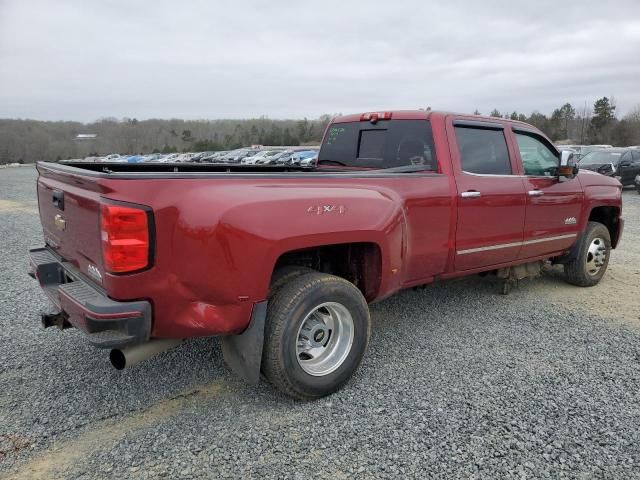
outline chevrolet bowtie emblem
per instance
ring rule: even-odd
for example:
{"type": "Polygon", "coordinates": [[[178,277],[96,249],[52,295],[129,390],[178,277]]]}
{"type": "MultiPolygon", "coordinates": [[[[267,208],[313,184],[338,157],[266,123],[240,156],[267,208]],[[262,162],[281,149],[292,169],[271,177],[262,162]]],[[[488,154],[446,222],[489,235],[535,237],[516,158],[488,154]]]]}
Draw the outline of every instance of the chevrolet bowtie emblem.
{"type": "Polygon", "coordinates": [[[64,231],[66,226],[66,222],[62,215],[58,214],[54,216],[54,223],[56,227],[57,228],[62,231],[64,231]]]}

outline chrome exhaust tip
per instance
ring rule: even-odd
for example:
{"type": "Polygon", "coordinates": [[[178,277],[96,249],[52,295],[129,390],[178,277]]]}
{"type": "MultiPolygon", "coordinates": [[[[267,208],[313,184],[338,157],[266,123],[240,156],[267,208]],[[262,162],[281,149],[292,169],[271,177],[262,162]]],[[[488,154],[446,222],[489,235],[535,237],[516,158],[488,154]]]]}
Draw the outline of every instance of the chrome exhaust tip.
{"type": "Polygon", "coordinates": [[[158,354],[175,347],[182,343],[182,339],[155,339],[148,342],[119,349],[111,349],[109,356],[110,362],[116,370],[122,370],[133,366],[158,354]]]}

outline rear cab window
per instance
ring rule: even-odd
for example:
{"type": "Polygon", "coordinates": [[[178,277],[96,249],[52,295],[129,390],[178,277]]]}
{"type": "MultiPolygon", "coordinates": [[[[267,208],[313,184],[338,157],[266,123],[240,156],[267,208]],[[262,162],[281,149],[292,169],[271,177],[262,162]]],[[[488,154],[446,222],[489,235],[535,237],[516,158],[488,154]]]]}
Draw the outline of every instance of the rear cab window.
{"type": "Polygon", "coordinates": [[[375,123],[367,121],[336,123],[330,125],[325,135],[318,157],[318,164],[328,166],[340,166],[360,168],[385,169],[407,166],[423,166],[425,170],[438,171],[430,122],[426,120],[380,120],[375,123]]]}

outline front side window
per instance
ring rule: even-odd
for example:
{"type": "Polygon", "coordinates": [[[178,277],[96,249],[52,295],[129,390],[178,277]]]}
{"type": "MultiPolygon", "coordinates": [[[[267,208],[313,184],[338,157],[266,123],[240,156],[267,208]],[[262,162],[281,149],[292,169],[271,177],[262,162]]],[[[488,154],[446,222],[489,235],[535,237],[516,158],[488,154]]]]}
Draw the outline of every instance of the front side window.
{"type": "Polygon", "coordinates": [[[515,133],[516,138],[522,161],[525,175],[538,176],[551,176],[555,175],[559,166],[559,159],[558,154],[547,145],[533,135],[521,133],[515,133]]]}
{"type": "Polygon", "coordinates": [[[455,126],[455,132],[458,146],[460,153],[462,170],[468,173],[491,175],[508,175],[512,174],[512,170],[509,158],[505,136],[502,130],[498,130],[482,128],[461,126],[455,126]]]}

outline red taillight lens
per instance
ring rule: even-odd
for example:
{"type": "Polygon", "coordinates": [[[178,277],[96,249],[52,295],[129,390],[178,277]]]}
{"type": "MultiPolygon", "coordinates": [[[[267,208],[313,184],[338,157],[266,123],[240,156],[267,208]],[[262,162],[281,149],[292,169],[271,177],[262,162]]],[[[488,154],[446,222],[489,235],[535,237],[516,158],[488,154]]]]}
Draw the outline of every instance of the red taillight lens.
{"type": "Polygon", "coordinates": [[[128,272],[142,269],[148,266],[150,249],[148,216],[146,210],[118,205],[102,204],[101,209],[101,231],[104,267],[108,271],[114,273],[128,272]]]}

